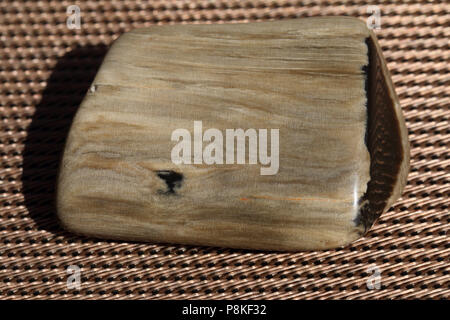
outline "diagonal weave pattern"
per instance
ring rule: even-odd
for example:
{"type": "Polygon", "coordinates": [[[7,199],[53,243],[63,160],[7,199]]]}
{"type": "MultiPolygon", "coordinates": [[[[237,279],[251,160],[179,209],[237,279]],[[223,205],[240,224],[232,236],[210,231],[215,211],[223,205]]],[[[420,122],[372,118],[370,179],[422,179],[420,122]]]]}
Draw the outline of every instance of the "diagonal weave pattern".
{"type": "Polygon", "coordinates": [[[20,1],[2,0],[0,4],[0,248],[0,299],[328,299],[332,298],[363,299],[410,299],[417,298],[448,299],[450,294],[448,223],[450,219],[448,206],[450,125],[448,121],[450,101],[449,92],[449,66],[450,4],[446,1],[373,1],[381,8],[381,29],[376,32],[388,63],[406,119],[411,143],[411,171],[403,197],[382,217],[366,237],[345,248],[321,252],[285,253],[268,253],[204,247],[178,246],[102,241],[75,236],[62,230],[56,220],[53,204],[55,179],[60,156],[71,121],[109,45],[120,34],[133,28],[170,23],[224,23],[293,18],[321,15],[347,15],[367,19],[367,1],[234,0],[160,1],[20,1]],[[69,30],[66,25],[66,8],[74,3],[80,6],[82,21],[80,30],[69,30]],[[81,289],[68,289],[66,268],[70,265],[81,266],[81,289]],[[372,266],[378,267],[381,274],[381,288],[370,290],[366,284],[373,274],[372,266]]]}

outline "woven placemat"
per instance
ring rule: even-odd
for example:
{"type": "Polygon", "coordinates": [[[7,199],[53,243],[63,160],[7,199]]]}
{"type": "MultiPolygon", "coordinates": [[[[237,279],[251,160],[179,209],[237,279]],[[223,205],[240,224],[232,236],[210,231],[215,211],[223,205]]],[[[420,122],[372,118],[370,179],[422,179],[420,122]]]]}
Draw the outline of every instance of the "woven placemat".
{"type": "Polygon", "coordinates": [[[448,299],[450,293],[448,224],[449,168],[449,65],[450,5],[447,1],[377,1],[382,29],[376,30],[405,115],[411,144],[411,171],[403,196],[379,221],[366,237],[343,249],[318,252],[288,253],[268,253],[218,248],[102,241],[76,236],[62,230],[56,221],[54,203],[55,180],[60,156],[71,121],[109,45],[122,33],[134,28],[171,23],[225,23],[294,18],[322,15],[349,15],[365,20],[374,12],[367,1],[297,1],[293,0],[225,1],[0,1],[0,153],[0,299],[325,299],[411,299],[415,298],[448,299]],[[69,5],[79,5],[81,17],[80,29],[69,29],[66,24],[69,5]],[[68,266],[80,266],[80,288],[67,287],[68,266]]]}

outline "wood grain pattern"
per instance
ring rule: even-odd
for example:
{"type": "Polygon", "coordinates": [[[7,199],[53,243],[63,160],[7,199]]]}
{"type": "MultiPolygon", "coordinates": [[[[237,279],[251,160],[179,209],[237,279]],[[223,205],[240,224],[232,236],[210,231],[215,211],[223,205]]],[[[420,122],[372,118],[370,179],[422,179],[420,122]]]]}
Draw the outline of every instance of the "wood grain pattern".
{"type": "MultiPolygon", "coordinates": [[[[370,62],[366,39],[375,40],[363,22],[349,18],[311,18],[250,24],[161,26],[135,30],[123,35],[113,44],[75,118],[67,141],[59,178],[57,203],[59,218],[65,227],[75,232],[104,238],[206,245],[272,250],[326,249],[344,245],[360,237],[381,212],[365,214],[373,218],[361,219],[361,209],[372,203],[367,194],[371,174],[377,172],[365,140],[368,129],[368,106],[366,88],[366,71],[370,62]],[[201,164],[174,164],[170,157],[175,142],[170,140],[174,129],[185,128],[192,132],[194,121],[202,121],[204,129],[215,128],[222,130],[237,128],[278,128],[280,133],[279,172],[272,176],[260,175],[260,165],[238,164],[211,165],[201,164]],[[175,172],[181,176],[172,187],[164,177],[166,172],[175,172]]],[[[405,161],[406,146],[390,152],[399,155],[384,197],[398,196],[402,180],[399,169],[405,161]]],[[[391,112],[390,117],[395,124],[403,120],[391,112]]],[[[403,141],[402,131],[394,130],[393,134],[403,141]]],[[[392,89],[391,80],[383,78],[384,85],[392,89]]],[[[375,90],[376,81],[367,90],[375,90]]],[[[392,110],[392,102],[384,104],[392,110]]]]}

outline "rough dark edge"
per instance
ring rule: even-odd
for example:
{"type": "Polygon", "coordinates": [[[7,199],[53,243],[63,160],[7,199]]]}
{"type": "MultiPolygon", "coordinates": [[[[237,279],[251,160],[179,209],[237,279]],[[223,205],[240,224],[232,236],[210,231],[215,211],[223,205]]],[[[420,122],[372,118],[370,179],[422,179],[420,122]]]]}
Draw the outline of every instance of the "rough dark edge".
{"type": "Polygon", "coordinates": [[[401,140],[401,133],[398,119],[395,110],[395,103],[389,95],[388,87],[381,69],[381,61],[382,57],[378,56],[373,40],[369,37],[366,42],[368,48],[369,64],[362,70],[366,72],[366,78],[365,85],[367,97],[367,129],[365,137],[365,142],[370,154],[370,180],[368,183],[366,192],[361,198],[359,202],[361,206],[358,214],[354,221],[357,227],[361,227],[364,229],[363,234],[367,233],[371,227],[383,212],[387,204],[388,200],[392,194],[399,175],[403,158],[403,148],[401,140]]]}

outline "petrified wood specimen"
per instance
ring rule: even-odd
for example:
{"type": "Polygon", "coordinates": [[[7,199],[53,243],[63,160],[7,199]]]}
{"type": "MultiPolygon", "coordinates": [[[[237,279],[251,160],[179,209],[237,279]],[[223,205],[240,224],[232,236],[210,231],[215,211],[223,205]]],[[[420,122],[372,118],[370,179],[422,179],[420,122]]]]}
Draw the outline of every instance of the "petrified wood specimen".
{"type": "Polygon", "coordinates": [[[60,220],[65,227],[73,232],[105,238],[274,250],[301,250],[333,248],[344,245],[362,236],[382,212],[388,209],[401,194],[409,168],[409,148],[405,125],[390,77],[374,34],[359,20],[340,16],[247,24],[158,26],[135,30],[121,36],[110,49],[74,120],[65,148],[58,184],[57,206],[60,220]],[[227,130],[240,129],[249,134],[244,142],[245,158],[238,154],[239,140],[230,151],[227,130]],[[251,148],[251,133],[255,134],[258,148],[251,148]],[[270,165],[261,155],[264,150],[272,157],[270,165]],[[266,146],[260,136],[267,132],[266,146]],[[173,155],[183,155],[174,161],[173,155]],[[202,125],[200,133],[194,128],[202,125]]]}

